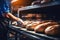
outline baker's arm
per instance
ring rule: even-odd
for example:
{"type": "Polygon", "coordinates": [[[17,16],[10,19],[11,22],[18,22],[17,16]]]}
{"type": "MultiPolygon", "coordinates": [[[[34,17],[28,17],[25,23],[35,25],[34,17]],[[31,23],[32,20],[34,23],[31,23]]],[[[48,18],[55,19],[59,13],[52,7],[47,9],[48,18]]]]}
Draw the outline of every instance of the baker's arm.
{"type": "Polygon", "coordinates": [[[25,24],[23,20],[19,18],[14,16],[14,15],[10,13],[7,13],[3,15],[7,16],[6,17],[13,20],[23,24],[24,26],[25,24]]]}

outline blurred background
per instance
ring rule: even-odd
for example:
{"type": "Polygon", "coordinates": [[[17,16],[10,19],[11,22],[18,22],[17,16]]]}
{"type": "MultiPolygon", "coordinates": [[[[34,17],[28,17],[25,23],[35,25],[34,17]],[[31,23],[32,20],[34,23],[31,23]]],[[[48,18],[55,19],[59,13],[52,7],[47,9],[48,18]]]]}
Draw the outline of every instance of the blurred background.
{"type": "MultiPolygon", "coordinates": [[[[36,0],[17,0],[11,4],[13,10],[17,10],[18,8],[31,5],[32,2],[36,0]]],[[[14,1],[15,0],[13,0],[13,1],[14,1]]]]}

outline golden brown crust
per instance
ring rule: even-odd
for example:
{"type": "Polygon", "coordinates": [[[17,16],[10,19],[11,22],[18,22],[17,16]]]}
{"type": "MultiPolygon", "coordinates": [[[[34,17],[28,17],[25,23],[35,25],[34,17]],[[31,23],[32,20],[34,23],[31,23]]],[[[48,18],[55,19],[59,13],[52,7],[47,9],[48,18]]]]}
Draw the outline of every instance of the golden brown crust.
{"type": "Polygon", "coordinates": [[[44,32],[44,31],[48,26],[57,25],[59,23],[55,22],[46,22],[38,25],[34,28],[35,32],[44,32]]]}
{"type": "Polygon", "coordinates": [[[58,35],[60,30],[60,26],[58,25],[51,25],[53,26],[48,26],[45,30],[45,34],[52,35],[58,35]]]}
{"type": "Polygon", "coordinates": [[[29,30],[34,30],[35,26],[36,26],[40,23],[38,22],[34,22],[32,23],[27,25],[26,28],[29,30]]]}

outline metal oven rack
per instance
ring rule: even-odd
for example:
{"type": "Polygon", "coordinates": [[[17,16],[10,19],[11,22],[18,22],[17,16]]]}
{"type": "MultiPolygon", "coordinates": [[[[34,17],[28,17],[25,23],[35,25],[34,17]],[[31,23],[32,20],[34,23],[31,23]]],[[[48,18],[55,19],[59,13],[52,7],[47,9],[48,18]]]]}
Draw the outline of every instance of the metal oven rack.
{"type": "Polygon", "coordinates": [[[11,25],[10,24],[9,29],[14,31],[18,33],[16,34],[20,34],[18,35],[16,35],[16,40],[17,40],[18,36],[22,34],[23,34],[29,37],[30,38],[32,38],[34,40],[60,40],[60,36],[51,36],[40,33],[36,33],[33,31],[25,30],[27,29],[16,26],[12,25],[11,25]]]}

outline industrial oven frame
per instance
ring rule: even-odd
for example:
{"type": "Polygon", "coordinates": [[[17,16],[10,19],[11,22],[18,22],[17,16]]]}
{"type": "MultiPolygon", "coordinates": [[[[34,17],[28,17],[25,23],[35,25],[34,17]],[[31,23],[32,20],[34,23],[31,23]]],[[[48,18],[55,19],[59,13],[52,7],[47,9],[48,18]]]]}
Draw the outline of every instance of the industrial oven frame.
{"type": "MultiPolygon", "coordinates": [[[[60,37],[56,37],[50,36],[44,34],[34,33],[35,32],[31,33],[31,31],[28,31],[24,30],[26,31],[22,30],[24,28],[14,26],[14,25],[9,24],[9,31],[15,31],[16,33],[16,35],[15,40],[19,40],[16,38],[18,38],[18,34],[21,35],[19,34],[23,34],[30,37],[31,38],[33,38],[33,40],[38,40],[42,39],[45,40],[43,39],[48,40],[60,40],[60,37]]],[[[54,6],[52,7],[56,6],[60,6],[59,0],[58,2],[52,2],[47,4],[37,5],[29,6],[23,7],[18,9],[17,14],[18,12],[17,17],[21,16],[20,15],[20,11],[21,12],[39,12],[37,13],[42,12],[44,11],[45,13],[44,9],[45,10],[44,8],[48,8],[54,6]],[[32,11],[32,10],[33,10],[34,11],[32,11]]],[[[19,37],[19,39],[20,39],[20,38],[19,37]]]]}

